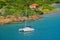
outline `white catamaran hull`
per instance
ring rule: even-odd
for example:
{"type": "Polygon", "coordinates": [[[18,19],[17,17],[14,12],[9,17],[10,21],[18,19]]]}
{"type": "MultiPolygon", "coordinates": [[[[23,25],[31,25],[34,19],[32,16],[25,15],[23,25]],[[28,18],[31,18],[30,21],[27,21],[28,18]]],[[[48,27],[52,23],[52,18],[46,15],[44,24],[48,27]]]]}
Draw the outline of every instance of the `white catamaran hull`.
{"type": "Polygon", "coordinates": [[[18,30],[21,32],[25,32],[34,31],[34,28],[24,27],[26,28],[22,28],[18,30]]]}

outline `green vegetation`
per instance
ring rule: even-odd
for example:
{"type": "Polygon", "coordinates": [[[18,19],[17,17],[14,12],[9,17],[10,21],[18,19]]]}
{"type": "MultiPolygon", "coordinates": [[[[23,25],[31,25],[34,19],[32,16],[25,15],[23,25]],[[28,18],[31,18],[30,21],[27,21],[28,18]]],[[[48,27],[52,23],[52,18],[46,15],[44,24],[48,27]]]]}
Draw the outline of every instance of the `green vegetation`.
{"type": "Polygon", "coordinates": [[[60,3],[60,0],[56,0],[56,3],[60,3]]]}
{"type": "MultiPolygon", "coordinates": [[[[55,3],[57,1],[55,0],[0,0],[0,9],[4,9],[3,12],[5,13],[0,12],[0,15],[5,15],[3,16],[11,15],[15,15],[13,14],[17,15],[18,14],[22,16],[31,16],[32,15],[37,14],[41,15],[39,14],[43,14],[44,10],[46,11],[50,11],[54,9],[54,8],[48,5],[55,3]],[[29,5],[34,4],[32,3],[36,3],[40,5],[38,6],[43,9],[41,10],[37,10],[39,11],[33,10],[32,11],[29,7],[29,5]],[[27,15],[26,14],[26,8],[27,10],[27,15]]],[[[60,0],[57,0],[59,3],[60,0]]]]}

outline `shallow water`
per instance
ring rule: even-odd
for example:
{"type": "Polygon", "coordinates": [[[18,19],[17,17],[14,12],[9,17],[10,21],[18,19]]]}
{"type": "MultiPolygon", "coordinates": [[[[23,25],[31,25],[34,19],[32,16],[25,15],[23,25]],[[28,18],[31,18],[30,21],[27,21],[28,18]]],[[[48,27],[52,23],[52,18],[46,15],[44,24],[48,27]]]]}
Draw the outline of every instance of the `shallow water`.
{"type": "MultiPolygon", "coordinates": [[[[19,32],[18,29],[24,27],[24,23],[18,23],[12,24],[14,23],[10,24],[0,25],[0,40],[60,40],[60,10],[58,11],[52,12],[48,14],[43,15],[44,18],[43,18],[39,20],[28,22],[27,26],[28,25],[29,25],[33,27],[34,29],[35,27],[35,31],[31,32],[19,32]]],[[[55,7],[59,8],[60,7],[60,3],[58,6],[58,3],[55,7]]]]}

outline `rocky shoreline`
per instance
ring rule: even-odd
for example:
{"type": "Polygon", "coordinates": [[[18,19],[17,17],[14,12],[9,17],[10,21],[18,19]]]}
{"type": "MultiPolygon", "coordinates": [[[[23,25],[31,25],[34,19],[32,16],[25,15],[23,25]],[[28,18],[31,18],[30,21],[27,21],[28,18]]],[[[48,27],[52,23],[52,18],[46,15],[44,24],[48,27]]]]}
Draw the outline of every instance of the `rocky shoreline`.
{"type": "MultiPolygon", "coordinates": [[[[22,22],[28,20],[26,21],[37,20],[43,17],[40,15],[33,15],[28,17],[24,16],[22,16],[16,15],[18,16],[14,15],[9,15],[5,17],[4,16],[0,16],[0,24],[6,24],[14,22],[22,22]]],[[[60,10],[60,9],[56,9],[52,11],[49,12],[52,12],[60,10]]],[[[50,13],[48,12],[44,12],[44,14],[50,13]]]]}
{"type": "Polygon", "coordinates": [[[22,22],[26,20],[31,21],[32,20],[36,20],[40,18],[43,18],[39,15],[35,15],[27,17],[23,16],[16,16],[12,15],[7,17],[1,16],[0,17],[0,24],[5,24],[15,22],[22,22]]]}
{"type": "MultiPolygon", "coordinates": [[[[26,21],[36,20],[42,18],[42,16],[40,15],[33,15],[28,17],[19,15],[9,15],[5,17],[4,16],[0,16],[0,24],[5,24],[15,22],[22,22],[28,20],[26,21]]],[[[50,12],[52,12],[60,10],[60,9],[57,8],[51,11],[50,12]]],[[[43,14],[48,14],[49,12],[43,12],[43,14]]]]}

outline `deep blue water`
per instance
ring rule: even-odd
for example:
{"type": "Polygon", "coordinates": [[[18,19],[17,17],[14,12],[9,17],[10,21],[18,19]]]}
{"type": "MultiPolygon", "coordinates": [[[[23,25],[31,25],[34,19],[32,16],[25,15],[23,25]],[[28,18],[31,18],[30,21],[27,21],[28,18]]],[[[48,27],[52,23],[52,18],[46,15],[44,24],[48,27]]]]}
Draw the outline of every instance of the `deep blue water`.
{"type": "MultiPolygon", "coordinates": [[[[0,40],[60,40],[60,10],[57,11],[53,12],[52,12],[48,14],[43,15],[43,18],[39,20],[28,22],[27,26],[28,25],[29,25],[33,27],[34,29],[35,27],[35,31],[31,32],[19,32],[18,29],[24,27],[24,23],[16,23],[12,24],[14,23],[10,24],[0,25],[0,40]]],[[[55,7],[59,8],[60,7],[60,3],[58,6],[58,3],[55,7]]]]}

